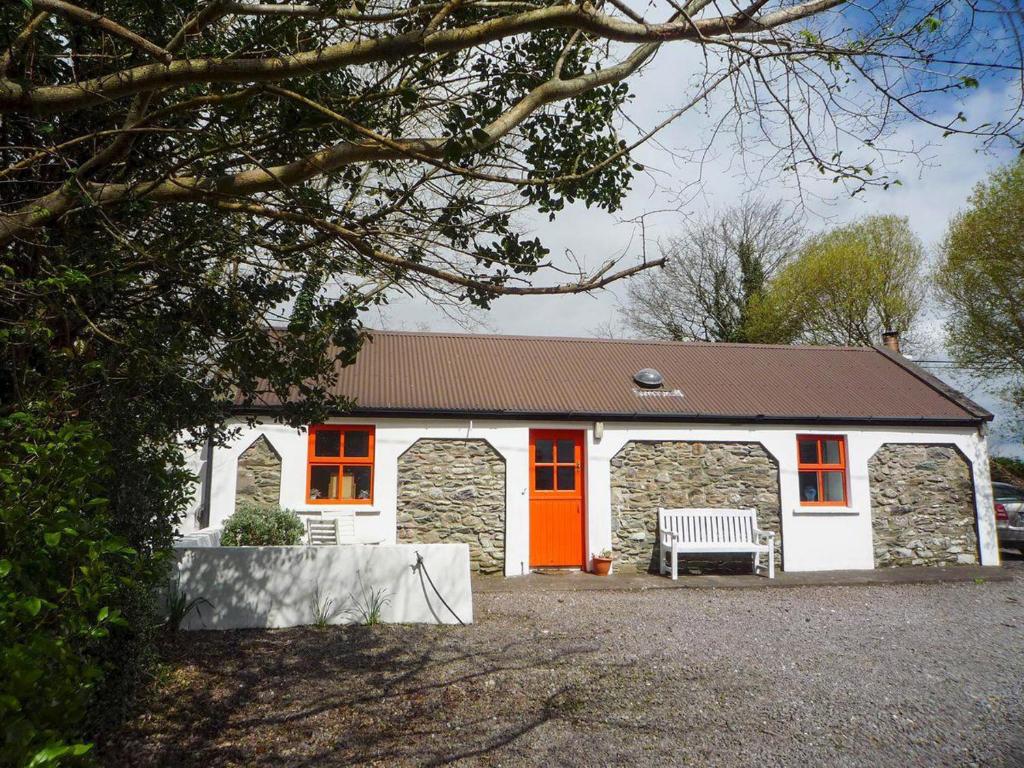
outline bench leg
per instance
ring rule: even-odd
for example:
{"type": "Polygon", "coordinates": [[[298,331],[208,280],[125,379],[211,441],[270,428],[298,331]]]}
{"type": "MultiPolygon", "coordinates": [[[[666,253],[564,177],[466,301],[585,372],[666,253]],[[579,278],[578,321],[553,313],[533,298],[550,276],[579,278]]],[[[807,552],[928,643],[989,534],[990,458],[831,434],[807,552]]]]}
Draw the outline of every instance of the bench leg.
{"type": "Polygon", "coordinates": [[[753,555],[753,572],[755,575],[758,573],[760,566],[760,553],[756,552],[753,555]]]}
{"type": "Polygon", "coordinates": [[[665,575],[668,569],[666,563],[665,554],[666,556],[666,551],[663,546],[659,545],[659,575],[665,575]]]}
{"type": "Polygon", "coordinates": [[[772,546],[769,550],[768,556],[769,558],[769,579],[774,579],[774,547],[772,546]]]}
{"type": "Polygon", "coordinates": [[[671,555],[671,576],[672,580],[678,580],[678,552],[673,548],[671,555]]]}

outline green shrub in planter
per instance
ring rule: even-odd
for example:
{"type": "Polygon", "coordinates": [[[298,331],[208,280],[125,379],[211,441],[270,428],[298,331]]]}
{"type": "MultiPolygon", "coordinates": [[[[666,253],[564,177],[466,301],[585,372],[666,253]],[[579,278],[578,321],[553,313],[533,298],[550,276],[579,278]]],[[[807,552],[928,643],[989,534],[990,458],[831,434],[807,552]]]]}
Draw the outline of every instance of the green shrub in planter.
{"type": "Polygon", "coordinates": [[[225,522],[221,540],[221,546],[288,546],[301,544],[304,532],[304,525],[295,512],[277,507],[271,508],[248,504],[241,504],[225,522]]]}

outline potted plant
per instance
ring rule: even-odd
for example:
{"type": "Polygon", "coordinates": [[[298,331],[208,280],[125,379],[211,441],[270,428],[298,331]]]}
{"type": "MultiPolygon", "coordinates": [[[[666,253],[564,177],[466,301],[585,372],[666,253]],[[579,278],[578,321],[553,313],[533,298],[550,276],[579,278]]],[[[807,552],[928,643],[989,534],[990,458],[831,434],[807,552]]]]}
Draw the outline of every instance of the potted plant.
{"type": "Polygon", "coordinates": [[[601,552],[592,556],[593,562],[593,574],[601,576],[608,576],[613,559],[613,554],[610,549],[606,549],[601,552]]]}

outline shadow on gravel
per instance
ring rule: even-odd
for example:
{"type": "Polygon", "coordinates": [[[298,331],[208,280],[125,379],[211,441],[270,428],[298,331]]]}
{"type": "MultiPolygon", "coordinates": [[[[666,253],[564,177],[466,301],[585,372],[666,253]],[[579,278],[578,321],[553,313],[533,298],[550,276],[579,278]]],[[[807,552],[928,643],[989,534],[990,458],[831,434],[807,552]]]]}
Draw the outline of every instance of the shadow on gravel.
{"type": "Polygon", "coordinates": [[[571,717],[583,707],[588,688],[623,665],[597,662],[585,641],[559,637],[557,650],[549,650],[530,637],[489,644],[487,651],[470,652],[455,628],[378,626],[270,631],[199,632],[182,635],[178,646],[165,649],[166,669],[138,717],[99,747],[104,766],[302,766],[409,763],[438,765],[503,749],[551,720],[571,717]]]}
{"type": "Polygon", "coordinates": [[[1016,572],[1010,581],[779,590],[651,590],[647,592],[495,593],[479,601],[478,622],[465,628],[416,625],[183,634],[165,649],[165,669],[135,718],[97,747],[99,765],[210,768],[237,766],[464,765],[546,766],[551,765],[822,765],[851,768],[869,765],[980,765],[1002,768],[1020,765],[1024,630],[1024,556],[1004,551],[1004,563],[1016,572]]]}

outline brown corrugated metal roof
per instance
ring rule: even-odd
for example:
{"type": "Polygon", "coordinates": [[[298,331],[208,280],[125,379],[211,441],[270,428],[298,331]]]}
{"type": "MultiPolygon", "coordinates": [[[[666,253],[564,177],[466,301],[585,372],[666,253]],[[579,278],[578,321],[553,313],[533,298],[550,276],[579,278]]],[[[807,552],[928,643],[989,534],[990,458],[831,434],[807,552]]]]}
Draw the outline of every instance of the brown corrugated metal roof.
{"type": "Polygon", "coordinates": [[[557,418],[656,419],[876,421],[902,422],[969,423],[991,418],[991,414],[898,357],[875,348],[785,346],[373,331],[353,366],[339,368],[335,393],[355,400],[358,413],[501,415],[557,418]],[[654,368],[663,373],[664,383],[660,390],[644,391],[633,382],[633,375],[642,368],[654,368]]]}

